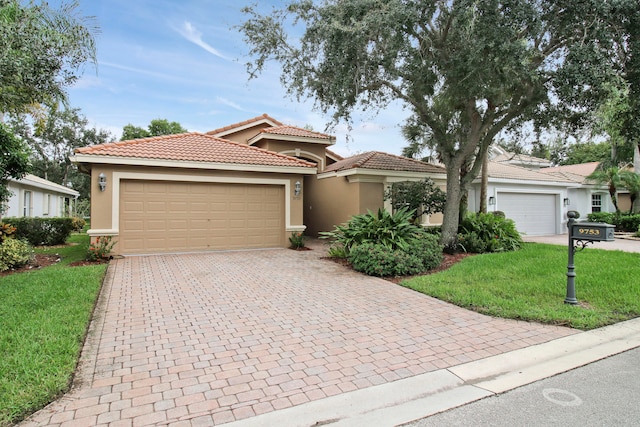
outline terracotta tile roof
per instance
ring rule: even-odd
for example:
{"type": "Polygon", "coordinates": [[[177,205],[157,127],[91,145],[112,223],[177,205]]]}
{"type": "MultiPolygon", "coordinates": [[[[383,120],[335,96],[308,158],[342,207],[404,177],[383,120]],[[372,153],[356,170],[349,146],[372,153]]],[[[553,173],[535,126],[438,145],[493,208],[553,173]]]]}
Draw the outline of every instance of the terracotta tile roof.
{"type": "Polygon", "coordinates": [[[325,139],[330,141],[334,139],[332,136],[325,134],[297,127],[291,126],[284,125],[280,126],[262,129],[260,133],[266,134],[281,135],[312,138],[321,139],[325,139]]]}
{"type": "Polygon", "coordinates": [[[573,180],[563,177],[542,173],[536,170],[533,170],[500,162],[490,161],[488,172],[490,178],[505,179],[510,179],[522,181],[536,181],[559,182],[575,182],[573,180]]]}
{"type": "Polygon", "coordinates": [[[357,168],[383,170],[412,172],[429,173],[445,173],[445,168],[408,158],[380,152],[372,151],[349,157],[327,166],[324,172],[334,172],[357,168]]]}
{"type": "Polygon", "coordinates": [[[315,167],[315,164],[300,159],[226,140],[209,135],[194,132],[189,133],[154,137],[96,145],[75,149],[77,154],[102,156],[183,161],[272,166],[297,167],[315,167]]]}
{"type": "Polygon", "coordinates": [[[519,154],[507,152],[490,159],[495,162],[515,163],[520,164],[543,165],[548,165],[553,164],[548,160],[523,154],[519,154]]]}
{"type": "Polygon", "coordinates": [[[272,122],[281,127],[283,124],[277,120],[271,117],[265,113],[265,114],[240,122],[209,131],[206,133],[210,135],[214,135],[238,128],[246,127],[248,125],[262,121],[267,120],[272,122]]]}
{"type": "Polygon", "coordinates": [[[591,162],[587,163],[578,164],[562,166],[543,168],[538,171],[544,173],[567,173],[577,175],[584,177],[589,175],[594,172],[599,165],[599,162],[591,162]]]}

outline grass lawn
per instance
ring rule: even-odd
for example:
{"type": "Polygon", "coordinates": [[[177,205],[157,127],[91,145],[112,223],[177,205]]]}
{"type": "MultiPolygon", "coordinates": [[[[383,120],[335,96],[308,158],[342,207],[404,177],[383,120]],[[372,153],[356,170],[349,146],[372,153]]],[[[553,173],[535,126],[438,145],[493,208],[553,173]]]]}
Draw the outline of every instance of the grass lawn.
{"type": "Polygon", "coordinates": [[[77,245],[39,250],[36,252],[58,254],[63,258],[60,263],[37,270],[9,275],[0,277],[0,426],[8,425],[43,407],[69,389],[87,328],[106,268],[106,264],[70,268],[69,263],[85,258],[88,242],[88,235],[74,233],[68,241],[77,245]]]}
{"type": "Polygon", "coordinates": [[[410,279],[400,283],[404,286],[459,306],[497,317],[519,319],[566,326],[586,330],[596,328],[640,316],[640,253],[587,249],[575,254],[576,295],[580,305],[563,304],[566,293],[567,247],[533,243],[527,243],[521,251],[479,255],[466,258],[446,271],[410,279]]]}

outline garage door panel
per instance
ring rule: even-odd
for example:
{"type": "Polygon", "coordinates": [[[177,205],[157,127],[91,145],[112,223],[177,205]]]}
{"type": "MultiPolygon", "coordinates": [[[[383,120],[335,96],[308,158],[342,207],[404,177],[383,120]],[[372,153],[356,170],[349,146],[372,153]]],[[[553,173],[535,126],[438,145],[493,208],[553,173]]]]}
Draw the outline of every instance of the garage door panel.
{"type": "Polygon", "coordinates": [[[557,229],[556,226],[558,221],[557,214],[557,195],[553,194],[537,193],[508,193],[498,193],[498,209],[504,212],[507,218],[513,219],[519,232],[529,235],[544,235],[555,234],[557,229]]]}
{"type": "Polygon", "coordinates": [[[138,181],[122,180],[121,184],[119,248],[122,253],[141,253],[274,247],[284,247],[284,186],[239,184],[138,181]]]}

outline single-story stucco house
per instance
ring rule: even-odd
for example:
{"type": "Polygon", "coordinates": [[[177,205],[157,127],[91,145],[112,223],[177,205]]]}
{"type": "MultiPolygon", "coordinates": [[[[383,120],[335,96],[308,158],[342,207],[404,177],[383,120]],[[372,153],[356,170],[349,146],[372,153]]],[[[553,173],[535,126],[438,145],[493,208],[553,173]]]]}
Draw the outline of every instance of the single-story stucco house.
{"type": "Polygon", "coordinates": [[[393,155],[375,152],[344,159],[328,148],[336,142],[332,136],[282,124],[266,114],[255,118],[206,133],[190,133],[131,140],[79,148],[71,160],[91,176],[91,236],[114,236],[114,254],[134,254],[279,247],[287,246],[290,233],[301,232],[312,235],[346,221],[353,215],[385,207],[384,190],[395,181],[431,179],[444,187],[444,168],[393,155]]]}
{"type": "MultiPolygon", "coordinates": [[[[329,149],[336,141],[332,136],[284,124],[266,114],[202,134],[190,133],[131,140],[79,148],[71,159],[82,171],[91,175],[91,236],[113,236],[116,242],[114,254],[137,254],[279,247],[287,246],[291,233],[302,232],[311,237],[347,221],[354,215],[382,209],[391,210],[391,202],[384,199],[385,191],[395,182],[430,179],[443,190],[446,186],[446,171],[442,166],[381,152],[372,151],[344,158],[329,149]]],[[[513,156],[503,150],[495,153],[489,167],[488,204],[491,211],[504,211],[507,217],[514,219],[519,231],[532,235],[564,233],[567,210],[573,209],[578,197],[571,196],[586,184],[561,174],[543,172],[551,163],[528,156],[513,156]]],[[[469,209],[475,212],[479,206],[480,179],[474,181],[469,196],[469,209]]],[[[440,224],[442,216],[438,214],[423,218],[423,224],[440,224]]]]}
{"type": "Polygon", "coordinates": [[[5,212],[2,212],[2,216],[9,217],[58,217],[69,216],[73,213],[75,203],[80,194],[77,191],[36,176],[31,174],[27,174],[21,180],[11,179],[8,180],[8,189],[12,194],[7,204],[5,212]]]}

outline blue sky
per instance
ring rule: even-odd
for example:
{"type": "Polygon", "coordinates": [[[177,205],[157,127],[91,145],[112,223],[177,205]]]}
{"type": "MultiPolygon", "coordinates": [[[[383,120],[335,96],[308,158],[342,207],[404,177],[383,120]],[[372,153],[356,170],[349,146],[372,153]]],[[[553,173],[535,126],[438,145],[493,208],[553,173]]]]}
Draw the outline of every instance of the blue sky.
{"type": "MultiPolygon", "coordinates": [[[[303,127],[310,124],[315,131],[324,131],[329,118],[312,110],[312,101],[300,102],[288,98],[279,80],[279,66],[273,62],[257,79],[249,81],[245,66],[249,49],[242,40],[242,35],[232,28],[244,18],[239,10],[253,0],[79,0],[82,15],[95,16],[100,31],[97,35],[98,67],[87,66],[81,80],[68,91],[71,107],[80,108],[92,126],[108,130],[119,138],[124,124],[146,127],[152,119],[161,118],[179,122],[190,131],[204,132],[266,113],[286,124],[303,127]]],[[[399,154],[406,144],[401,135],[399,127],[406,115],[400,106],[394,106],[375,116],[371,114],[357,118],[348,140],[345,126],[339,126],[331,133],[338,138],[333,150],[344,156],[375,150],[399,154]]],[[[283,2],[260,0],[260,7],[268,11],[273,4],[278,5],[283,2]]],[[[49,1],[53,7],[59,2],[49,1]]]]}

